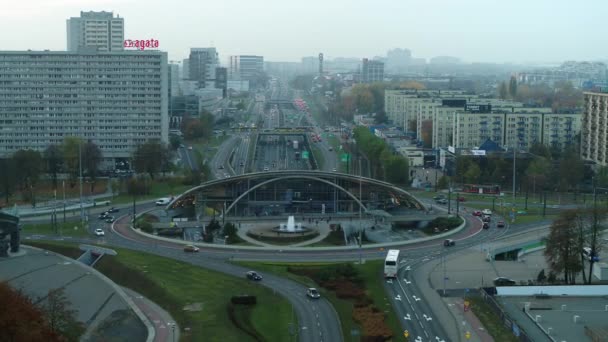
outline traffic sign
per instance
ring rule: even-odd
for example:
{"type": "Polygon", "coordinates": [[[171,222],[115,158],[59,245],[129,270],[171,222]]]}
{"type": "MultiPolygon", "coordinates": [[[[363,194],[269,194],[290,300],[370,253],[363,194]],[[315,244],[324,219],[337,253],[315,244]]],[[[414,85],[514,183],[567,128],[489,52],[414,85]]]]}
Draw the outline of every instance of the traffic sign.
{"type": "Polygon", "coordinates": [[[406,330],[404,332],[404,337],[407,338],[409,337],[409,332],[410,331],[406,330]]]}
{"type": "Polygon", "coordinates": [[[341,155],[341,161],[344,162],[348,162],[351,158],[350,159],[350,154],[346,153],[341,155]]]}
{"type": "Polygon", "coordinates": [[[303,151],[302,154],[302,159],[309,159],[309,152],[307,151],[303,151]]]}

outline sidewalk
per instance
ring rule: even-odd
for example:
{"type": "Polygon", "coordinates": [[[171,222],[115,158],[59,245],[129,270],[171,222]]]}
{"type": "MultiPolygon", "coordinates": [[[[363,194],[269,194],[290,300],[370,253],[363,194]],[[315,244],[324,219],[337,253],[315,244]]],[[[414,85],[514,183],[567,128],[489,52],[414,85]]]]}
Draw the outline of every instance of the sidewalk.
{"type": "Polygon", "coordinates": [[[451,313],[459,323],[459,335],[462,341],[463,337],[466,341],[477,342],[493,342],[494,340],[485,329],[480,321],[470,309],[465,312],[464,309],[464,300],[461,298],[443,298],[451,313]],[[467,341],[466,336],[467,332],[470,332],[470,337],[467,341]]]}
{"type": "Polygon", "coordinates": [[[180,329],[170,314],[153,302],[134,291],[123,286],[123,289],[127,295],[141,311],[152,323],[156,332],[153,342],[172,342],[179,341],[180,335],[180,329]]]}

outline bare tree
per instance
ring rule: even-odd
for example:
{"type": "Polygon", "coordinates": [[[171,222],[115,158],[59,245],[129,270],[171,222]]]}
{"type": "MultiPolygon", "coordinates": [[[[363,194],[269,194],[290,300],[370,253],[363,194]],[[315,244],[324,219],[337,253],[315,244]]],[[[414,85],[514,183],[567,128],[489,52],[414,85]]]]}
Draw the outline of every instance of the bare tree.
{"type": "Polygon", "coordinates": [[[575,284],[576,274],[582,270],[583,266],[579,257],[580,253],[577,230],[576,226],[579,213],[575,210],[567,210],[562,211],[558,219],[554,221],[550,228],[550,232],[546,240],[546,247],[544,253],[551,271],[556,274],[564,274],[565,282],[569,284],[575,284]]]}

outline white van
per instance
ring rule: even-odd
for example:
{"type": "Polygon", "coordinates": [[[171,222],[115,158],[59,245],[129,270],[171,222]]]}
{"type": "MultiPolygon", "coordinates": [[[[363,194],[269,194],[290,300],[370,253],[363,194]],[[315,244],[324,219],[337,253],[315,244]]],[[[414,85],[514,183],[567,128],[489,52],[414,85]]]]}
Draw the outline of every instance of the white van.
{"type": "Polygon", "coordinates": [[[160,198],[154,203],[159,206],[160,206],[169,204],[171,200],[172,199],[168,198],[164,197],[166,198],[160,198]]]}

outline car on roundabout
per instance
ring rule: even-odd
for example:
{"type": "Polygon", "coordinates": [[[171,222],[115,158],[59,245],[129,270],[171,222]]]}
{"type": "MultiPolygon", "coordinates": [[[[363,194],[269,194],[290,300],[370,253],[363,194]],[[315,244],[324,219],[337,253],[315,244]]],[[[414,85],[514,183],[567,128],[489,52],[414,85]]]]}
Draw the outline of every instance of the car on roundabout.
{"type": "Polygon", "coordinates": [[[504,228],[505,226],[505,222],[503,221],[498,221],[497,224],[497,228],[504,228]]]}
{"type": "Polygon", "coordinates": [[[443,245],[446,247],[454,246],[455,245],[455,241],[451,239],[445,239],[443,245]]]}
{"type": "Polygon", "coordinates": [[[113,216],[107,216],[107,218],[105,220],[106,223],[112,223],[116,220],[115,219],[113,216]]]}
{"type": "Polygon", "coordinates": [[[505,277],[497,277],[499,278],[495,278],[494,281],[493,280],[495,286],[512,286],[516,285],[516,281],[513,280],[505,277]]]}
{"type": "Polygon", "coordinates": [[[476,210],[471,213],[473,214],[471,215],[480,217],[482,216],[482,212],[478,210],[476,210]]]}
{"type": "Polygon", "coordinates": [[[492,211],[489,209],[484,209],[480,212],[484,215],[490,216],[492,215],[492,211]]]}
{"type": "Polygon", "coordinates": [[[489,223],[488,222],[484,222],[482,226],[483,229],[489,229],[490,227],[489,223]]]}
{"type": "Polygon", "coordinates": [[[196,252],[199,252],[199,248],[193,245],[185,245],[183,249],[185,253],[186,252],[190,252],[192,253],[196,252]]]}
{"type": "Polygon", "coordinates": [[[309,298],[316,299],[320,298],[320,294],[316,288],[308,288],[306,292],[306,294],[309,298]]]}
{"type": "Polygon", "coordinates": [[[487,223],[491,222],[491,217],[486,215],[485,214],[482,218],[482,222],[487,222],[487,223]]]}
{"type": "Polygon", "coordinates": [[[447,199],[443,198],[439,198],[441,199],[437,199],[436,202],[438,204],[442,204],[444,205],[448,203],[447,199]]]}
{"type": "Polygon", "coordinates": [[[114,213],[119,212],[119,209],[114,207],[112,207],[106,212],[109,213],[114,213]]]}
{"type": "Polygon", "coordinates": [[[161,206],[169,204],[171,200],[171,199],[166,197],[164,198],[160,198],[154,203],[158,206],[161,206]]]}
{"type": "Polygon", "coordinates": [[[246,275],[247,279],[257,281],[261,281],[263,278],[260,274],[254,271],[249,271],[245,273],[247,274],[246,275]]]}
{"type": "Polygon", "coordinates": [[[94,235],[97,236],[105,236],[105,234],[103,230],[104,229],[98,228],[96,230],[95,228],[94,235]]]}

